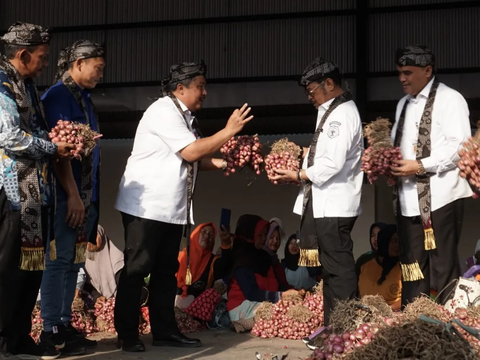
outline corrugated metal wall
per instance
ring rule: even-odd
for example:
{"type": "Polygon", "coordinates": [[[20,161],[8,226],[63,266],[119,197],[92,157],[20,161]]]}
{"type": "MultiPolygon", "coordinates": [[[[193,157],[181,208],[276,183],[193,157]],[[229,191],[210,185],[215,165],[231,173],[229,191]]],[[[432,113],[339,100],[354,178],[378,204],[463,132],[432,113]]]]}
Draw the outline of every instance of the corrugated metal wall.
{"type": "MultiPolygon", "coordinates": [[[[431,4],[446,3],[450,3],[453,1],[451,0],[370,0],[369,2],[369,6],[372,7],[382,7],[401,6],[418,5],[431,4]]],[[[471,0],[456,0],[453,2],[458,2],[469,1],[471,0]]]]}
{"type": "Polygon", "coordinates": [[[396,49],[409,44],[427,44],[436,55],[438,68],[467,68],[479,66],[480,50],[480,7],[451,10],[444,10],[375,14],[370,19],[370,72],[379,72],[395,70],[394,59],[396,49]]]}
{"type": "Polygon", "coordinates": [[[107,56],[107,63],[104,82],[111,83],[158,81],[166,75],[171,64],[181,61],[196,61],[204,59],[208,67],[208,78],[228,78],[295,75],[300,73],[307,64],[317,56],[324,56],[335,61],[348,73],[355,72],[355,59],[354,16],[349,17],[331,17],[302,19],[225,23],[205,25],[174,26],[88,32],[61,33],[54,36],[51,45],[51,66],[39,80],[39,85],[50,84],[59,50],[80,38],[88,38],[106,44],[107,56]]]}
{"type": "Polygon", "coordinates": [[[355,7],[355,0],[303,0],[299,1],[287,0],[152,0],[83,0],[79,1],[69,0],[0,0],[1,28],[6,29],[9,25],[18,20],[36,23],[51,27],[138,22],[191,19],[234,16],[283,13],[350,9],[355,7]]]}
{"type": "Polygon", "coordinates": [[[50,27],[100,24],[105,22],[105,0],[83,0],[79,1],[69,0],[0,0],[0,19],[1,29],[8,29],[9,26],[16,21],[21,21],[35,23],[50,27]]]}
{"type": "MultiPolygon", "coordinates": [[[[47,85],[51,83],[59,49],[80,38],[87,38],[105,44],[107,49],[107,65],[104,82],[115,83],[158,81],[168,72],[168,67],[174,62],[204,59],[208,66],[208,74],[210,79],[295,76],[315,57],[321,55],[334,60],[348,73],[356,72],[355,15],[249,21],[226,21],[222,23],[198,23],[166,26],[141,27],[142,23],[153,21],[302,12],[349,9],[355,7],[355,0],[161,0],[84,0],[75,2],[71,0],[0,0],[0,23],[4,29],[17,19],[56,27],[114,24],[137,22],[140,26],[127,29],[112,29],[87,32],[61,32],[54,35],[51,45],[51,66],[39,80],[39,85],[47,85]]],[[[480,7],[451,10],[440,10],[409,12],[408,5],[446,2],[448,0],[365,0],[372,6],[386,7],[396,5],[405,5],[405,12],[370,14],[370,29],[369,72],[395,71],[393,58],[396,48],[412,43],[426,43],[437,55],[439,68],[468,68],[478,66],[480,51],[480,7]]]]}

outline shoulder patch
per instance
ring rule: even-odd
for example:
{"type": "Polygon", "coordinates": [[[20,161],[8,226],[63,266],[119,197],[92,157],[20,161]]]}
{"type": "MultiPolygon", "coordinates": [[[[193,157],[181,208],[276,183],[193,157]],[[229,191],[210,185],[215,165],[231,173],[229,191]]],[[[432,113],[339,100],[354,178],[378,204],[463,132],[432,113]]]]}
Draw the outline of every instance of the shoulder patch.
{"type": "Polygon", "coordinates": [[[327,136],[332,139],[337,137],[340,133],[340,125],[342,124],[335,121],[329,124],[329,127],[327,131],[327,136]]]}

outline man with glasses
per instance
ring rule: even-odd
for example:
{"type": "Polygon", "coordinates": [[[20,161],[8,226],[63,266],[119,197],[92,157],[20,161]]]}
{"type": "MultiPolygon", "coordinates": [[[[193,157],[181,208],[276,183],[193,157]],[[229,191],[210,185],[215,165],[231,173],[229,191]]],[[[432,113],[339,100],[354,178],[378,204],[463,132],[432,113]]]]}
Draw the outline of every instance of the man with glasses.
{"type": "Polygon", "coordinates": [[[302,148],[303,167],[299,172],[284,170],[276,170],[278,175],[272,179],[302,183],[301,189],[295,205],[294,212],[302,216],[300,231],[300,258],[299,265],[311,267],[322,265],[322,271],[324,282],[324,314],[325,324],[329,324],[329,317],[336,300],[352,299],[355,295],[357,288],[357,279],[353,254],[353,244],[350,233],[361,210],[360,204],[363,175],[360,169],[363,147],[362,126],[359,114],[350,92],[343,90],[341,86],[343,75],[338,66],[331,62],[322,58],[316,58],[304,71],[299,84],[304,87],[309,100],[318,110],[317,125],[310,148],[302,148]]]}

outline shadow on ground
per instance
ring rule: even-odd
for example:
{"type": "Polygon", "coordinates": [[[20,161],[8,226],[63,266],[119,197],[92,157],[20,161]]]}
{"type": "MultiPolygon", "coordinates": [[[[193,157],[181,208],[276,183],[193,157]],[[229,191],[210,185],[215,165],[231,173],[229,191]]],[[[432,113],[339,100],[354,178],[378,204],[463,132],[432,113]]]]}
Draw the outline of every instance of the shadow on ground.
{"type": "Polygon", "coordinates": [[[288,354],[287,360],[296,360],[305,358],[311,353],[301,341],[296,341],[280,339],[262,339],[253,337],[249,334],[237,334],[231,331],[219,330],[207,330],[192,336],[202,340],[203,347],[196,349],[186,349],[166,347],[151,347],[152,340],[150,336],[141,337],[147,347],[147,351],[143,353],[124,353],[116,348],[116,339],[107,339],[101,340],[95,352],[90,350],[86,355],[79,357],[72,357],[68,359],[121,360],[133,359],[144,360],[155,359],[168,360],[194,360],[198,359],[227,360],[231,359],[252,360],[256,360],[256,351],[266,359],[270,360],[272,355],[278,355],[279,360],[284,355],[288,354]]]}

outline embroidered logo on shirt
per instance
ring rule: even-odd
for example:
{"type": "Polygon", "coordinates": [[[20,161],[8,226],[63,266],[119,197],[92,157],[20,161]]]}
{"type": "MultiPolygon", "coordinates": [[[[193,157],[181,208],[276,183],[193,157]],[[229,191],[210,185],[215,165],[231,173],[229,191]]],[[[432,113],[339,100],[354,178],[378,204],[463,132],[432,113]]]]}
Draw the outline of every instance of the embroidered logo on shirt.
{"type": "Polygon", "coordinates": [[[401,292],[400,288],[397,284],[393,284],[390,286],[390,290],[391,294],[396,295],[397,295],[401,292]]]}
{"type": "Polygon", "coordinates": [[[327,133],[328,137],[332,139],[337,137],[339,134],[341,122],[333,121],[329,123],[329,127],[327,133]]]}

